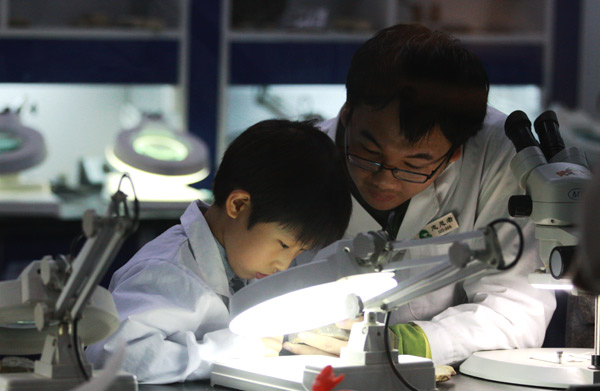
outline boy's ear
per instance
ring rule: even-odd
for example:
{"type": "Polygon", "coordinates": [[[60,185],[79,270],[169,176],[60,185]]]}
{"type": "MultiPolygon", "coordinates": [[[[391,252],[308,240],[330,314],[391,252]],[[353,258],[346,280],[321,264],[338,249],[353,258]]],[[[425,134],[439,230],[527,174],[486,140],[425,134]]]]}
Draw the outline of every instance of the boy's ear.
{"type": "Polygon", "coordinates": [[[225,205],[226,212],[228,216],[234,219],[238,217],[243,211],[249,210],[250,206],[251,199],[250,195],[247,191],[238,189],[231,192],[226,200],[225,205]]]}

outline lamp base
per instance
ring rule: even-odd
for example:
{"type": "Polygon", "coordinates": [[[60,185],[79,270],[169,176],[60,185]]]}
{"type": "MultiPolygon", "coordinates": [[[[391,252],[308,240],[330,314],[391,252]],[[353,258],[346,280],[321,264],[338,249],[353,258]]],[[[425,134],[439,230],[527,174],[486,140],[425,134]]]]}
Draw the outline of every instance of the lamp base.
{"type": "Polygon", "coordinates": [[[540,348],[536,349],[519,349],[476,352],[460,366],[460,372],[467,375],[493,381],[521,385],[556,388],[567,388],[573,385],[580,385],[600,383],[600,370],[590,368],[592,350],[588,349],[574,348],[540,348]]]}
{"type": "MultiPolygon", "coordinates": [[[[246,391],[304,391],[311,390],[315,378],[325,366],[332,365],[336,376],[344,373],[345,377],[338,387],[360,391],[404,391],[409,389],[394,375],[388,363],[363,365],[357,365],[334,357],[320,356],[281,356],[256,359],[234,359],[215,363],[211,375],[211,385],[219,385],[246,391]]],[[[422,391],[435,391],[435,371],[432,361],[424,358],[406,355],[400,355],[396,367],[410,385],[422,391]]]]}
{"type": "MultiPolygon", "coordinates": [[[[62,391],[69,390],[84,383],[84,380],[80,378],[64,378],[54,379],[42,376],[38,374],[27,372],[21,372],[17,373],[8,373],[0,374],[0,391],[62,391]]],[[[138,387],[136,379],[134,375],[120,371],[116,376],[109,389],[112,391],[137,391],[138,387]]],[[[94,371],[94,377],[99,376],[102,372],[94,371]]]]}

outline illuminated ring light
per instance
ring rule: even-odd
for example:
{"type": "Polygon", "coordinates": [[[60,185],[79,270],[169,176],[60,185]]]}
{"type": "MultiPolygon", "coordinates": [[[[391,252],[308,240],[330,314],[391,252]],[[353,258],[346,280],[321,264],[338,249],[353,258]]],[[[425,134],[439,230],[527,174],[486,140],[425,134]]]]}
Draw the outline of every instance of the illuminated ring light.
{"type": "Polygon", "coordinates": [[[116,143],[112,151],[107,150],[107,160],[118,171],[133,173],[137,171],[146,174],[153,174],[168,177],[176,178],[183,183],[192,183],[200,181],[208,176],[210,170],[209,153],[208,148],[205,143],[198,138],[190,134],[175,133],[161,121],[144,121],[138,127],[124,131],[118,135],[116,143]]]}
{"type": "Polygon", "coordinates": [[[46,155],[46,151],[44,139],[38,131],[20,124],[17,114],[11,112],[0,114],[0,174],[13,174],[37,165],[45,159],[46,155]]]}

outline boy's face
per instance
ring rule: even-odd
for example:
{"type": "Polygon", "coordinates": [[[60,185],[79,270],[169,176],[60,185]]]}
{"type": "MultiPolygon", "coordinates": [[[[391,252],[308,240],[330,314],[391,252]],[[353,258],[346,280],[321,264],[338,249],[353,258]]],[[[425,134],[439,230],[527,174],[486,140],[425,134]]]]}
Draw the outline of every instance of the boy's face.
{"type": "Polygon", "coordinates": [[[430,133],[412,146],[401,134],[398,116],[398,106],[392,102],[382,109],[377,110],[363,103],[354,108],[350,119],[348,104],[341,111],[341,119],[347,133],[346,139],[349,153],[360,158],[382,164],[387,168],[394,168],[429,175],[438,168],[431,178],[424,183],[412,183],[397,179],[390,170],[382,169],[377,172],[371,172],[350,163],[346,156],[346,162],[350,176],[364,200],[376,210],[390,210],[400,205],[428,187],[449,163],[460,157],[460,149],[448,156],[451,146],[450,142],[436,125],[430,133]]]}
{"type": "Polygon", "coordinates": [[[304,250],[302,244],[297,241],[291,233],[283,228],[277,223],[257,223],[249,231],[248,227],[249,207],[244,207],[239,213],[235,219],[230,219],[223,235],[223,243],[230,266],[237,276],[244,279],[262,278],[266,276],[288,268],[292,260],[304,250]]]}

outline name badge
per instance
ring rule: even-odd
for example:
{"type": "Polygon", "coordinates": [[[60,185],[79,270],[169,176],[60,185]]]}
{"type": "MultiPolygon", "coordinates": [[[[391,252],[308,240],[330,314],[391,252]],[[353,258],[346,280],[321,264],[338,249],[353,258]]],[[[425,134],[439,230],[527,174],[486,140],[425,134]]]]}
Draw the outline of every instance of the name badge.
{"type": "Polygon", "coordinates": [[[451,212],[438,219],[433,221],[421,229],[417,236],[417,238],[421,239],[440,236],[447,234],[459,228],[457,220],[452,212],[451,212]]]}

